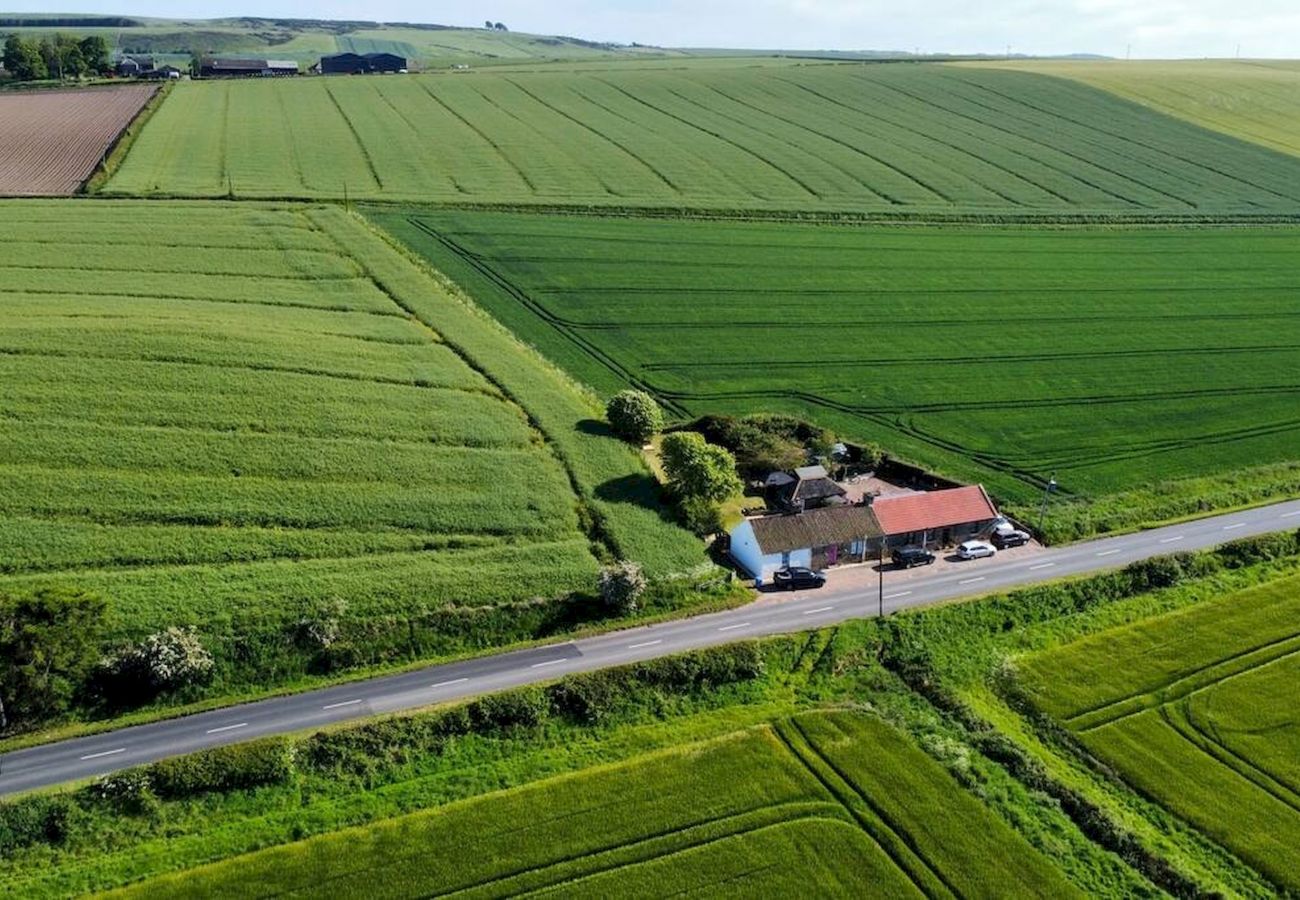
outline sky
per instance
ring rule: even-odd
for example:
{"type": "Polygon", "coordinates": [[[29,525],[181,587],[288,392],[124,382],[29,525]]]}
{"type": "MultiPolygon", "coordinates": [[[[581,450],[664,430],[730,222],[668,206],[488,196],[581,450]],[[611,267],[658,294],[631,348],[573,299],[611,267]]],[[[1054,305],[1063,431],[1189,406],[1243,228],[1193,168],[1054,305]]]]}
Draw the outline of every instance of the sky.
{"type": "MultiPolygon", "coordinates": [[[[1300,55],[1300,4],[1293,0],[912,0],[614,0],[485,0],[430,3],[406,0],[76,0],[76,11],[176,18],[206,18],[240,15],[406,21],[477,26],[487,19],[504,22],[511,30],[667,46],[792,49],[889,50],[970,53],[1020,53],[1038,55],[1088,53],[1137,58],[1217,57],[1290,58],[1300,55]]],[[[15,11],[50,11],[48,2],[33,5],[15,11]]]]}

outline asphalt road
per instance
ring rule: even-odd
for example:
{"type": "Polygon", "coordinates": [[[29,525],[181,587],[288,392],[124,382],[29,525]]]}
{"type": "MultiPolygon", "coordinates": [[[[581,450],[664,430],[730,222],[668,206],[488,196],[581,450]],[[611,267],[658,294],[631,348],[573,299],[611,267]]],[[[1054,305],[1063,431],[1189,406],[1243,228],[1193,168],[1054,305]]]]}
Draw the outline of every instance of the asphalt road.
{"type": "MultiPolygon", "coordinates": [[[[878,589],[837,588],[832,584],[821,590],[764,596],[745,607],[530,649],[505,653],[240,705],[21,750],[0,756],[0,796],[83,779],[201,749],[418,707],[746,638],[799,631],[878,614],[878,589]]],[[[885,571],[883,592],[885,613],[1013,588],[1068,576],[1116,568],[1140,559],[1181,551],[1206,548],[1248,536],[1300,527],[1300,499],[1138,533],[1049,549],[1019,557],[1012,552],[951,567],[930,576],[913,570],[905,576],[885,571]]]]}

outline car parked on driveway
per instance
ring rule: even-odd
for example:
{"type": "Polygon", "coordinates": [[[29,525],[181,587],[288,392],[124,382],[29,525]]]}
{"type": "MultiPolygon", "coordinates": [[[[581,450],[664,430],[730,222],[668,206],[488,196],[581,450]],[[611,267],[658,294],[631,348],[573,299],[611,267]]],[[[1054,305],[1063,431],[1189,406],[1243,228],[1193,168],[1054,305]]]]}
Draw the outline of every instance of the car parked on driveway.
{"type": "Polygon", "coordinates": [[[824,573],[804,567],[786,567],[775,572],[773,576],[775,586],[789,590],[814,589],[823,587],[827,580],[824,573]]]}
{"type": "Polygon", "coordinates": [[[903,547],[893,551],[892,556],[893,563],[897,566],[904,569],[931,564],[935,562],[935,555],[931,552],[922,547],[903,547]]]}
{"type": "Polygon", "coordinates": [[[1030,535],[1026,532],[1018,529],[1014,529],[1009,531],[995,531],[991,538],[991,542],[999,549],[1022,546],[1028,543],[1030,539],[1030,535]]]}
{"type": "Polygon", "coordinates": [[[972,540],[962,543],[957,549],[957,554],[961,559],[968,560],[994,556],[998,550],[989,541],[972,540]]]}

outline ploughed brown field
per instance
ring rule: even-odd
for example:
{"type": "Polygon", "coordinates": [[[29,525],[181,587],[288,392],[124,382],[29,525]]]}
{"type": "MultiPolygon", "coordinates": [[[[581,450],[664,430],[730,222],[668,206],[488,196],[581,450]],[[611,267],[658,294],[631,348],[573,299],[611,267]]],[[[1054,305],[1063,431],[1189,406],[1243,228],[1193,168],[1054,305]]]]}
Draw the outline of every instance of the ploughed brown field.
{"type": "Polygon", "coordinates": [[[158,89],[157,85],[126,85],[116,87],[10,93],[0,93],[0,195],[50,195],[71,194],[87,179],[121,132],[125,129],[158,89]]]}

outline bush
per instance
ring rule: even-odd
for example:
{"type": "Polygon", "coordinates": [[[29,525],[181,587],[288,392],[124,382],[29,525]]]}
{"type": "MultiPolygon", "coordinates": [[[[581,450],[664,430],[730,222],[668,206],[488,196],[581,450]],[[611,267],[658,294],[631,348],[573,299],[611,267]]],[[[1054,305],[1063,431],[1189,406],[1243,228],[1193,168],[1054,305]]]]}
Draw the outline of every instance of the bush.
{"type": "Polygon", "coordinates": [[[90,786],[89,793],[93,798],[110,806],[116,811],[130,815],[138,815],[157,811],[158,800],[152,789],[152,783],[148,771],[144,769],[131,769],[101,777],[90,786]]]}
{"type": "Polygon", "coordinates": [[[735,460],[731,453],[721,446],[710,444],[699,434],[692,432],[676,432],[666,436],[661,445],[661,457],[665,473],[679,499],[696,498],[720,502],[741,491],[743,486],[736,473],[735,460]]]}
{"type": "Polygon", "coordinates": [[[717,534],[725,530],[720,506],[711,500],[697,497],[687,497],[680,502],[679,507],[683,523],[690,531],[702,537],[717,534]]]}
{"type": "Polygon", "coordinates": [[[279,737],[220,747],[155,763],[147,769],[154,792],[164,799],[178,799],[203,793],[231,791],[288,782],[294,774],[294,745],[286,738],[279,737]]]}
{"type": "Polygon", "coordinates": [[[606,409],[606,417],[614,433],[625,440],[639,444],[642,444],[663,428],[664,421],[662,412],[657,402],[646,392],[635,390],[624,390],[615,395],[608,403],[606,409]]]}
{"type": "Polygon", "coordinates": [[[155,694],[202,682],[210,676],[214,665],[211,654],[203,647],[194,629],[173,627],[151,635],[138,644],[121,651],[107,665],[110,676],[116,683],[119,690],[137,689],[155,694]]]}
{"type": "Polygon", "coordinates": [[[106,603],[95,595],[75,590],[45,588],[30,594],[0,594],[0,731],[7,727],[9,718],[25,725],[65,713],[83,690],[95,664],[106,603]]]}
{"type": "Polygon", "coordinates": [[[639,601],[646,589],[648,583],[641,566],[637,563],[625,560],[604,568],[600,573],[598,583],[599,594],[606,607],[612,612],[618,615],[629,615],[637,610],[639,601]]]}
{"type": "Polygon", "coordinates": [[[0,856],[18,849],[38,843],[57,845],[67,836],[69,815],[72,809],[72,803],[64,796],[35,796],[8,803],[0,803],[0,856]]]}
{"type": "Polygon", "coordinates": [[[524,687],[500,693],[487,695],[469,704],[466,709],[473,732],[481,734],[505,733],[538,727],[546,721],[549,713],[550,703],[546,692],[541,687],[524,687]]]}
{"type": "Polygon", "coordinates": [[[791,416],[778,414],[759,414],[739,418],[728,416],[706,416],[693,423],[690,429],[703,435],[709,442],[720,445],[734,454],[738,469],[746,479],[763,479],[772,471],[787,470],[806,464],[811,456],[827,455],[836,440],[832,432],[791,416]]]}

